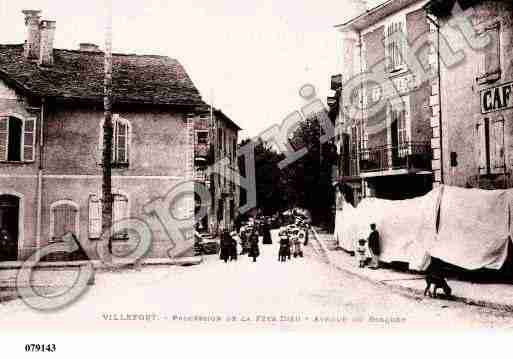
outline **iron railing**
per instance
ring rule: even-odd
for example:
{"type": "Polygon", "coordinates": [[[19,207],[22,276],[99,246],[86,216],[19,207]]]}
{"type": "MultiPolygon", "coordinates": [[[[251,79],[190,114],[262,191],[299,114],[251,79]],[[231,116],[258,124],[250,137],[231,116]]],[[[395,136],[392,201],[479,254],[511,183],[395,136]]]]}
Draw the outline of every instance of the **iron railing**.
{"type": "Polygon", "coordinates": [[[359,173],[384,171],[393,169],[426,170],[431,170],[432,151],[430,142],[407,142],[396,146],[386,145],[362,150],[358,153],[354,150],[351,155],[348,167],[349,171],[348,176],[358,176],[359,173]]]}

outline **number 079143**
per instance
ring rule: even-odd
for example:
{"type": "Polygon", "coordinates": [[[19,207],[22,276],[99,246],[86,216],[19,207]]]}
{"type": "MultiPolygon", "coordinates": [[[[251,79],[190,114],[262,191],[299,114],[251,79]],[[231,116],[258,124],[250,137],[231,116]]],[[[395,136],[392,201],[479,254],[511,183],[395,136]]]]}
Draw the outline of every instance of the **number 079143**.
{"type": "Polygon", "coordinates": [[[26,344],[25,347],[25,351],[28,352],[55,352],[56,350],[56,345],[54,344],[26,344]]]}

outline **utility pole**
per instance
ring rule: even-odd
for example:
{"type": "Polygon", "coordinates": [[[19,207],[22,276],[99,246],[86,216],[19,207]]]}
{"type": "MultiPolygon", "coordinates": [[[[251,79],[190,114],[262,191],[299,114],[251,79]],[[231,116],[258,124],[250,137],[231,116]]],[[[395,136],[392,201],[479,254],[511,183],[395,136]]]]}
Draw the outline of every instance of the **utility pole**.
{"type": "Polygon", "coordinates": [[[104,114],[103,137],[103,151],[102,155],[103,159],[102,186],[102,233],[108,234],[108,248],[111,255],[112,249],[111,245],[113,208],[112,187],[112,152],[113,134],[112,111],[112,2],[109,0],[106,3],[105,51],[104,58],[104,114]]]}

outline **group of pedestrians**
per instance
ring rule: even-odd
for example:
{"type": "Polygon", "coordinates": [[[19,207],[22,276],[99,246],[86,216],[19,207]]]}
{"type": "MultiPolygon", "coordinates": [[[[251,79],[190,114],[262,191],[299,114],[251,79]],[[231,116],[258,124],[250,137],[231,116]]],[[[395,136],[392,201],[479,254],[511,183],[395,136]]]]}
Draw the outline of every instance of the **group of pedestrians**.
{"type": "Polygon", "coordinates": [[[260,254],[258,233],[254,227],[241,228],[240,237],[236,230],[230,233],[226,230],[222,232],[220,244],[220,259],[226,263],[229,261],[237,260],[238,257],[239,245],[241,249],[239,255],[248,255],[254,263],[260,254]]]}
{"type": "Polygon", "coordinates": [[[279,251],[278,256],[278,261],[284,262],[291,259],[292,255],[294,258],[299,257],[303,257],[303,246],[308,244],[308,228],[306,223],[296,222],[298,224],[292,224],[285,227],[282,227],[279,233],[280,241],[279,251]]]}

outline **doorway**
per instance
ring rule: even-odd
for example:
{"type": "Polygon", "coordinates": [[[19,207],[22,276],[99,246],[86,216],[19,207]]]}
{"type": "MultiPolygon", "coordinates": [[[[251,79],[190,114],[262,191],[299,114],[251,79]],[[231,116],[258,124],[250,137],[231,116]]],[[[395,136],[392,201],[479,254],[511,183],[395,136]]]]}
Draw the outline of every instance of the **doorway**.
{"type": "Polygon", "coordinates": [[[0,195],[0,261],[15,261],[18,259],[19,221],[19,215],[20,201],[18,197],[11,195],[0,195]]]}

